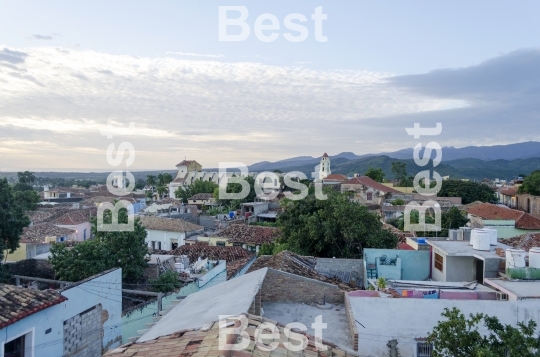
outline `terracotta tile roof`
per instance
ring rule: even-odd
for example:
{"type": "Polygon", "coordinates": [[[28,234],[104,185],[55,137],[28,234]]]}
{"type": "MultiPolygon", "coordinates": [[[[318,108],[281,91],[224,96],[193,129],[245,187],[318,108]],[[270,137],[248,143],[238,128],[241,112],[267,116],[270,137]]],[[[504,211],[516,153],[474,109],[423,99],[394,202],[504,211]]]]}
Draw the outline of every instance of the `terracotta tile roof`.
{"type": "Polygon", "coordinates": [[[90,218],[97,216],[97,207],[93,207],[88,209],[74,210],[67,213],[57,218],[53,222],[53,224],[60,225],[78,225],[86,222],[90,222],[90,218]]]}
{"type": "Polygon", "coordinates": [[[283,251],[279,253],[271,256],[260,256],[250,267],[247,272],[248,273],[266,267],[301,276],[336,285],[342,290],[347,291],[353,291],[358,289],[337,279],[330,278],[318,273],[314,268],[316,258],[300,256],[289,251],[283,251]]]}
{"type": "Polygon", "coordinates": [[[407,237],[414,237],[413,233],[408,232],[404,232],[393,226],[387,223],[383,223],[383,228],[388,230],[392,233],[398,237],[398,244],[401,243],[405,243],[407,237]]]}
{"type": "Polygon", "coordinates": [[[184,178],[177,178],[173,180],[172,183],[182,183],[184,180],[184,178]]]}
{"type": "Polygon", "coordinates": [[[325,152],[322,157],[327,158],[328,158],[328,154],[325,152]]]}
{"type": "Polygon", "coordinates": [[[21,236],[20,243],[45,243],[45,239],[48,237],[53,237],[58,238],[71,235],[76,233],[76,231],[72,229],[64,228],[56,226],[51,223],[42,223],[38,224],[34,224],[33,226],[24,228],[23,234],[21,236]]]}
{"type": "Polygon", "coordinates": [[[355,177],[342,183],[342,185],[348,185],[346,184],[352,185],[356,184],[357,185],[362,185],[373,188],[373,189],[387,193],[392,193],[401,194],[403,193],[390,187],[384,185],[366,176],[358,176],[360,177],[355,177]]]}
{"type": "Polygon", "coordinates": [[[68,299],[54,290],[45,290],[43,291],[18,287],[12,285],[0,284],[0,329],[12,324],[26,317],[52,306],[68,299]]]}
{"type": "Polygon", "coordinates": [[[500,243],[508,245],[515,248],[522,249],[528,252],[530,248],[536,247],[540,247],[540,233],[528,233],[522,235],[510,238],[500,239],[499,240],[500,243]]]}
{"type": "Polygon", "coordinates": [[[236,260],[231,262],[227,262],[226,268],[227,272],[227,280],[229,280],[250,262],[252,258],[243,258],[245,259],[236,260]]]}
{"type": "Polygon", "coordinates": [[[211,246],[206,243],[197,243],[190,245],[183,245],[167,253],[167,254],[176,256],[185,255],[189,257],[190,264],[196,262],[199,257],[203,257],[205,256],[212,260],[226,260],[227,263],[245,259],[250,259],[253,257],[254,253],[240,247],[226,246],[211,246]]]}
{"type": "Polygon", "coordinates": [[[164,204],[168,204],[179,205],[179,206],[183,203],[179,200],[174,198],[166,198],[162,199],[155,202],[160,205],[164,204]]]}
{"type": "Polygon", "coordinates": [[[141,216],[140,219],[142,224],[146,229],[153,230],[158,230],[172,232],[190,232],[204,229],[203,227],[180,219],[172,218],[166,218],[154,216],[141,216]]]}
{"type": "Polygon", "coordinates": [[[503,188],[499,190],[500,193],[507,196],[513,196],[517,194],[518,188],[516,187],[509,187],[507,188],[503,188]]]}
{"type": "Polygon", "coordinates": [[[44,222],[48,220],[52,215],[52,213],[48,211],[27,211],[26,214],[29,218],[31,222],[35,224],[44,222]]]}
{"type": "Polygon", "coordinates": [[[414,248],[409,245],[405,243],[399,243],[398,245],[398,249],[403,250],[415,250],[414,248]]]}
{"type": "MultiPolygon", "coordinates": [[[[319,351],[315,346],[315,340],[313,336],[300,332],[308,338],[308,344],[305,349],[298,351],[288,351],[282,343],[289,341],[284,332],[284,326],[268,319],[255,315],[245,314],[248,324],[245,331],[249,333],[251,340],[249,345],[246,349],[237,351],[233,350],[220,350],[219,335],[219,325],[218,321],[211,322],[208,330],[189,330],[179,331],[173,334],[160,337],[154,340],[138,343],[129,343],[107,352],[104,356],[109,357],[119,357],[123,356],[138,357],[216,357],[224,356],[231,357],[281,357],[285,356],[292,357],[347,357],[354,356],[331,343],[322,340],[322,344],[326,345],[326,351],[319,351]],[[280,338],[274,341],[280,344],[273,351],[265,352],[255,345],[253,341],[255,331],[261,323],[271,323],[276,324],[280,338]]],[[[290,343],[298,346],[298,337],[291,336],[290,343]]],[[[228,340],[227,343],[235,343],[236,341],[228,340]]],[[[235,334],[230,337],[236,339],[235,334]]]]}
{"type": "Polygon", "coordinates": [[[182,161],[175,166],[187,165],[185,166],[187,166],[194,162],[198,164],[195,160],[184,160],[182,161]]]}
{"type": "Polygon", "coordinates": [[[211,193],[198,193],[193,196],[187,199],[190,200],[209,200],[213,198],[213,194],[211,193]]]}
{"type": "Polygon", "coordinates": [[[522,229],[540,229],[540,219],[533,216],[525,212],[487,203],[484,203],[468,209],[468,213],[488,220],[515,220],[515,228],[522,229]]]}
{"type": "Polygon", "coordinates": [[[280,228],[256,226],[252,226],[241,224],[232,224],[223,230],[212,235],[216,237],[220,237],[229,238],[229,242],[233,243],[252,244],[261,245],[265,243],[272,243],[276,238],[280,236],[281,232],[280,228]]]}
{"type": "Polygon", "coordinates": [[[323,180],[326,181],[347,181],[348,179],[348,177],[344,175],[340,174],[330,174],[323,180]]]}

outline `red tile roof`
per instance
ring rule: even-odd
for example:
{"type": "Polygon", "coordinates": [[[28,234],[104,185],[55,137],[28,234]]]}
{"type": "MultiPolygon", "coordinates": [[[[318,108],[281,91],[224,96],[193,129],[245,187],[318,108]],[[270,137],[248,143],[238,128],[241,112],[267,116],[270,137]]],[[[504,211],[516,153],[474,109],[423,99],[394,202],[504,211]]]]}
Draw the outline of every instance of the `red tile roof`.
{"type": "Polygon", "coordinates": [[[533,216],[525,212],[487,203],[483,203],[475,206],[468,209],[468,213],[488,220],[515,220],[515,228],[522,229],[540,229],[540,219],[533,216]]]}
{"type": "Polygon", "coordinates": [[[67,300],[67,298],[53,290],[45,290],[43,291],[18,287],[12,285],[0,284],[0,329],[12,324],[26,317],[52,306],[67,300]]]}
{"type": "Polygon", "coordinates": [[[229,242],[233,243],[252,244],[261,245],[265,243],[272,243],[276,238],[280,236],[281,232],[279,228],[270,227],[254,226],[239,224],[232,224],[223,230],[212,235],[216,237],[220,237],[229,238],[229,242]]]}
{"type": "Polygon", "coordinates": [[[383,192],[387,193],[389,193],[387,192],[400,194],[401,192],[390,187],[384,185],[376,181],[369,177],[365,176],[358,176],[360,177],[355,177],[342,183],[342,185],[348,185],[346,184],[355,185],[353,184],[360,185],[364,185],[383,192]]]}
{"type": "Polygon", "coordinates": [[[213,194],[211,193],[198,193],[193,196],[187,199],[190,200],[210,200],[213,198],[213,194]]]}
{"type": "Polygon", "coordinates": [[[45,243],[45,238],[50,237],[59,238],[72,235],[76,233],[76,230],[56,226],[51,223],[42,223],[38,224],[35,224],[29,227],[24,228],[23,233],[20,238],[20,243],[45,243]]]}
{"type": "Polygon", "coordinates": [[[328,158],[328,154],[325,152],[322,157],[324,158],[328,158]]]}
{"type": "Polygon", "coordinates": [[[182,161],[178,164],[175,166],[179,166],[183,165],[187,166],[194,162],[198,164],[195,160],[184,160],[182,161]]]}
{"type": "Polygon", "coordinates": [[[405,243],[399,243],[398,245],[398,249],[403,250],[415,250],[414,248],[409,245],[405,243]]]}
{"type": "Polygon", "coordinates": [[[95,207],[90,209],[74,210],[69,212],[55,219],[53,223],[57,225],[78,225],[86,222],[90,222],[90,218],[97,216],[97,208],[95,207]]]}
{"type": "Polygon", "coordinates": [[[522,249],[528,252],[530,248],[536,247],[540,247],[540,233],[528,233],[522,235],[510,238],[503,239],[499,239],[499,242],[510,246],[515,248],[522,249]]]}
{"type": "Polygon", "coordinates": [[[179,256],[184,255],[188,256],[190,264],[196,262],[199,257],[203,257],[205,256],[212,260],[226,260],[227,263],[244,259],[250,259],[253,257],[253,253],[240,247],[234,246],[211,246],[205,243],[197,243],[195,244],[181,246],[167,253],[167,254],[179,256]]]}
{"type": "Polygon", "coordinates": [[[513,196],[517,194],[518,188],[516,187],[510,187],[508,188],[504,188],[499,191],[502,194],[508,196],[513,196]]]}
{"type": "Polygon", "coordinates": [[[344,175],[340,174],[330,174],[323,180],[326,181],[344,181],[348,180],[348,177],[344,175]]]}

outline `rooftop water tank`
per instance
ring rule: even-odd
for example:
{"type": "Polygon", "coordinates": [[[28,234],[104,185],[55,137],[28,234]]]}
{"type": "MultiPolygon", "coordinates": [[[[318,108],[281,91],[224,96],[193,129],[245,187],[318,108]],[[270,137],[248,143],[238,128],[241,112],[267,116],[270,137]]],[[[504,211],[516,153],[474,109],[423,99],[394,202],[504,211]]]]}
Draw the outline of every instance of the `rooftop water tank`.
{"type": "Polygon", "coordinates": [[[477,238],[478,233],[483,232],[484,232],[483,229],[473,229],[471,232],[470,238],[469,245],[473,245],[474,247],[474,243],[476,240],[476,236],[477,238]]]}
{"type": "Polygon", "coordinates": [[[426,244],[426,239],[424,238],[417,238],[417,244],[426,244]]]}
{"type": "Polygon", "coordinates": [[[506,268],[524,268],[525,266],[525,257],[526,253],[524,250],[520,249],[507,249],[506,252],[506,268]]]}
{"type": "Polygon", "coordinates": [[[540,269],[540,247],[534,247],[529,249],[529,267],[531,268],[535,268],[540,269]]]}
{"type": "Polygon", "coordinates": [[[478,250],[487,251],[491,250],[490,249],[491,236],[489,232],[476,232],[476,236],[473,245],[473,249],[478,250]]]}
{"type": "Polygon", "coordinates": [[[498,244],[497,237],[497,230],[492,228],[484,228],[484,231],[489,232],[491,237],[490,245],[496,245],[498,244]]]}

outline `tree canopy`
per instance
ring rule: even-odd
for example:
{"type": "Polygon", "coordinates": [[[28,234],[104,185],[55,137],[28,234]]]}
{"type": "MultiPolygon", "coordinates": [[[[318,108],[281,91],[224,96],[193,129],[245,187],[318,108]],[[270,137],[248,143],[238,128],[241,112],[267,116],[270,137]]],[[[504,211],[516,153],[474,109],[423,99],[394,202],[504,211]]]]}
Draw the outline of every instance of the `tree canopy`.
{"type": "MultiPolygon", "coordinates": [[[[221,203],[233,209],[238,209],[241,203],[248,202],[253,202],[256,196],[255,187],[255,180],[252,176],[248,176],[243,179],[249,184],[250,189],[248,194],[245,198],[241,199],[223,199],[219,197],[219,187],[216,186],[213,193],[213,197],[221,203]]],[[[226,193],[240,193],[242,190],[242,185],[239,183],[227,183],[226,193]]]]}
{"type": "Polygon", "coordinates": [[[30,222],[29,218],[25,215],[22,206],[18,205],[14,196],[12,189],[5,178],[0,179],[0,262],[4,261],[5,254],[14,252],[19,246],[20,237],[23,232],[23,228],[28,226],[30,222]]]}
{"type": "Polygon", "coordinates": [[[449,180],[443,180],[441,188],[437,195],[440,197],[462,197],[462,204],[468,204],[477,201],[488,202],[492,202],[496,201],[495,193],[493,189],[486,185],[476,182],[451,179],[449,180]]]}
{"type": "Polygon", "coordinates": [[[181,200],[182,202],[187,203],[189,198],[196,194],[201,193],[214,193],[215,189],[219,187],[217,184],[211,181],[195,180],[194,182],[186,187],[179,187],[175,192],[176,198],[181,200]]]}
{"type": "Polygon", "coordinates": [[[495,357],[505,356],[512,357],[540,357],[540,339],[536,330],[537,325],[534,320],[530,320],[526,323],[519,322],[516,327],[509,325],[504,325],[500,323],[497,317],[491,317],[484,314],[470,314],[469,319],[455,307],[451,309],[446,308],[442,314],[447,320],[440,321],[429,336],[428,341],[432,343],[434,348],[432,356],[437,357],[460,357],[464,356],[495,357]],[[482,321],[488,332],[484,335],[478,331],[478,326],[482,321]]]}
{"type": "MultiPolygon", "coordinates": [[[[106,232],[97,230],[97,220],[92,218],[92,229],[95,238],[77,244],[69,250],[64,243],[54,243],[50,250],[51,254],[50,261],[59,280],[78,281],[112,268],[122,267],[123,280],[130,282],[137,282],[142,276],[143,270],[147,265],[147,258],[148,250],[145,240],[147,233],[145,229],[141,224],[139,218],[135,219],[133,231],[117,232],[106,232]]],[[[127,223],[128,218],[126,209],[120,209],[118,223],[127,223]]],[[[111,223],[111,212],[107,209],[104,219],[105,223],[111,223]]]]}
{"type": "Polygon", "coordinates": [[[26,211],[31,210],[35,210],[39,201],[40,201],[40,197],[38,193],[33,188],[33,187],[25,183],[17,182],[12,187],[15,203],[20,206],[26,211]]]}
{"type": "Polygon", "coordinates": [[[525,177],[523,183],[519,188],[519,193],[528,193],[532,195],[539,196],[540,196],[540,170],[534,170],[530,175],[525,177]]]}
{"type": "Polygon", "coordinates": [[[380,168],[374,168],[370,166],[364,175],[371,178],[376,181],[379,182],[383,182],[384,180],[385,175],[384,171],[380,168]]]}
{"type": "Polygon", "coordinates": [[[407,172],[407,164],[408,163],[404,162],[394,161],[396,162],[391,162],[391,169],[392,173],[397,180],[399,181],[398,186],[399,187],[407,187],[412,186],[412,180],[408,177],[407,172]]]}
{"type": "Polygon", "coordinates": [[[325,200],[316,199],[313,193],[309,194],[304,200],[292,201],[287,199],[281,200],[284,204],[284,213],[277,218],[282,230],[282,235],[278,240],[277,250],[287,249],[299,254],[323,257],[350,258],[362,258],[362,248],[395,248],[397,244],[397,237],[388,230],[383,228],[378,216],[369,212],[366,207],[351,201],[346,194],[341,193],[331,190],[325,192],[329,198],[325,200]]]}

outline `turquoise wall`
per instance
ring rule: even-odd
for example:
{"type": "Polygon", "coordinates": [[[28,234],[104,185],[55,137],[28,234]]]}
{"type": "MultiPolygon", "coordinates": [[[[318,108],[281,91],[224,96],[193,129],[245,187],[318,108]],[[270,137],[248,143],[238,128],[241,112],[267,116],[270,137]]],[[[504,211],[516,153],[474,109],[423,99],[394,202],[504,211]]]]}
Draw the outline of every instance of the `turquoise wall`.
{"type": "Polygon", "coordinates": [[[398,257],[401,258],[401,280],[415,280],[419,281],[428,280],[430,273],[430,250],[409,250],[387,249],[364,249],[364,259],[366,264],[375,264],[376,259],[385,254],[388,258],[398,257]]]}

